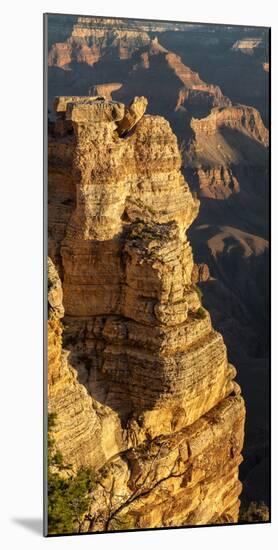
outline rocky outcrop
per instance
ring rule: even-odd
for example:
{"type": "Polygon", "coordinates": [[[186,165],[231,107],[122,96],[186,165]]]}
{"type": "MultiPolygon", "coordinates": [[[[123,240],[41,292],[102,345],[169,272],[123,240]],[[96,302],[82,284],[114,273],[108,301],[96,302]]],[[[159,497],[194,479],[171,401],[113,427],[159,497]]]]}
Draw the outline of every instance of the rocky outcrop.
{"type": "Polygon", "coordinates": [[[59,409],[56,442],[63,454],[70,455],[74,464],[90,463],[101,470],[103,478],[96,494],[84,529],[93,531],[115,529],[127,514],[135,528],[228,522],[237,522],[241,485],[238,479],[238,467],[241,461],[245,410],[239,387],[234,381],[236,370],[229,362],[222,336],[213,329],[209,313],[201,306],[200,293],[194,281],[193,254],[185,232],[198,214],[199,201],[193,197],[181,172],[181,159],[176,138],[168,122],[162,117],[141,114],[132,131],[123,136],[119,129],[128,115],[123,104],[97,99],[59,98],[55,106],[63,105],[59,133],[54,128],[49,140],[49,208],[50,254],[59,271],[62,282],[65,323],[62,352],[59,344],[56,355],[67,353],[67,374],[74,367],[77,378],[72,377],[72,398],[76,405],[76,414],[68,415],[68,382],[51,380],[49,398],[52,410],[59,409]],[[80,453],[71,434],[78,425],[80,442],[80,453]],[[107,512],[107,493],[111,507],[107,512]],[[78,409],[78,391],[82,395],[78,409]],[[88,437],[88,454],[84,455],[88,437]],[[84,420],[86,428],[80,428],[84,420]]]}
{"type": "Polygon", "coordinates": [[[120,83],[106,83],[104,84],[98,84],[92,87],[93,88],[89,90],[91,96],[102,96],[106,98],[104,99],[112,100],[112,93],[117,91],[122,88],[122,84],[120,83]]]}
{"type": "MultiPolygon", "coordinates": [[[[161,76],[165,72],[165,80],[162,87],[159,83],[156,94],[158,102],[161,95],[164,105],[172,104],[172,109],[177,111],[184,109],[192,111],[195,116],[202,116],[210,111],[214,107],[230,106],[231,102],[222,92],[219,86],[208,84],[201,79],[199,75],[184,64],[180,56],[164,47],[156,35],[153,39],[145,30],[139,30],[130,22],[115,20],[114,24],[109,20],[105,21],[100,18],[78,18],[70,37],[63,42],[54,43],[50,48],[48,58],[48,64],[51,70],[58,68],[68,72],[67,78],[60,73],[59,77],[63,82],[63,86],[78,90],[83,82],[87,82],[87,86],[81,93],[91,93],[95,95],[103,95],[108,99],[118,97],[122,100],[129,101],[136,91],[142,95],[149,94],[150,88],[152,97],[161,76]],[[111,78],[116,78],[116,83],[106,84],[99,80],[103,78],[102,63],[106,68],[107,74],[112,74],[111,78]],[[141,71],[147,71],[151,74],[140,75],[141,71]],[[143,89],[138,91],[138,80],[143,89]],[[133,79],[137,80],[133,87],[133,79]]],[[[165,112],[165,108],[158,107],[160,112],[165,112]]],[[[57,70],[52,77],[57,80],[57,70]]],[[[142,29],[142,21],[139,28],[142,29]]]]}
{"type": "Polygon", "coordinates": [[[268,73],[269,71],[269,62],[263,62],[263,70],[268,73]]]}
{"type": "Polygon", "coordinates": [[[230,129],[245,133],[253,139],[257,140],[265,146],[268,146],[269,142],[269,134],[263,123],[260,115],[258,111],[251,107],[243,106],[239,105],[228,108],[219,108],[213,109],[212,113],[207,117],[199,120],[193,118],[191,122],[191,126],[196,134],[200,133],[208,135],[207,136],[216,134],[216,132],[226,129],[230,129]]]}
{"type": "Polygon", "coordinates": [[[191,120],[191,127],[194,132],[194,137],[191,141],[184,155],[184,162],[187,169],[191,168],[193,172],[192,177],[193,184],[201,196],[210,199],[224,200],[243,191],[242,196],[247,192],[253,194],[255,189],[256,172],[261,172],[261,177],[265,179],[264,168],[267,157],[267,150],[269,142],[269,132],[265,127],[258,111],[254,108],[239,105],[225,108],[216,108],[212,110],[210,115],[204,118],[191,120]],[[247,187],[250,180],[250,189],[247,187]]]}
{"type": "Polygon", "coordinates": [[[219,200],[224,200],[228,198],[235,193],[238,193],[240,190],[239,182],[229,167],[221,166],[213,168],[205,170],[200,168],[197,172],[199,181],[199,186],[200,194],[204,197],[211,198],[219,200]]]}
{"type": "Polygon", "coordinates": [[[245,38],[237,41],[233,44],[232,49],[233,50],[237,50],[243,53],[248,55],[252,55],[256,49],[262,47],[263,45],[263,39],[260,37],[256,38],[245,38]]]}
{"type": "MultiPolygon", "coordinates": [[[[208,113],[212,107],[220,107],[231,106],[231,101],[223,95],[220,87],[212,84],[208,84],[201,79],[199,74],[183,63],[181,57],[162,46],[156,36],[145,47],[140,55],[139,59],[133,66],[133,70],[138,79],[137,71],[144,70],[148,70],[155,73],[159,70],[167,73],[171,83],[170,98],[175,88],[176,88],[175,104],[174,109],[177,111],[182,108],[197,111],[205,108],[208,113]]],[[[164,86],[167,90],[169,83],[166,78],[164,86]]],[[[151,87],[153,92],[155,85],[153,81],[151,87]]],[[[145,74],[144,78],[148,78],[145,74]]],[[[160,93],[162,92],[160,87],[160,93]]]]}
{"type": "Polygon", "coordinates": [[[69,351],[62,348],[63,333],[65,329],[61,321],[64,314],[64,308],[62,304],[63,295],[61,282],[54,264],[49,257],[48,262],[48,410],[57,414],[57,423],[54,429],[54,436],[58,448],[62,450],[65,463],[72,465],[73,469],[82,466],[92,466],[98,468],[112,455],[117,453],[122,447],[121,437],[116,436],[120,433],[119,420],[117,415],[92,399],[83,385],[79,383],[77,371],[71,365],[71,355],[69,351]]]}
{"type": "Polygon", "coordinates": [[[198,73],[192,70],[182,62],[181,57],[176,54],[171,52],[167,52],[166,59],[169,66],[180,80],[184,86],[180,89],[176,109],[178,109],[181,105],[186,104],[192,105],[207,102],[211,108],[216,106],[220,107],[231,106],[231,101],[223,95],[219,87],[214,85],[205,83],[200,77],[198,73]]]}
{"type": "Polygon", "coordinates": [[[210,277],[210,273],[208,265],[206,263],[202,263],[198,264],[194,263],[194,264],[191,277],[192,283],[206,282],[210,277]]]}
{"type": "Polygon", "coordinates": [[[139,121],[143,116],[146,110],[148,102],[145,97],[135,97],[128,107],[125,108],[125,113],[123,118],[118,122],[117,126],[117,130],[120,136],[122,137],[128,133],[139,121]]]}
{"type": "Polygon", "coordinates": [[[48,57],[48,65],[52,67],[56,67],[67,70],[72,62],[81,63],[85,63],[92,67],[111,47],[116,49],[121,60],[129,59],[135,51],[149,43],[150,39],[147,33],[132,29],[115,25],[115,19],[112,26],[108,24],[103,25],[100,20],[80,17],[77,22],[73,27],[71,36],[64,43],[55,43],[51,46],[48,57]]]}

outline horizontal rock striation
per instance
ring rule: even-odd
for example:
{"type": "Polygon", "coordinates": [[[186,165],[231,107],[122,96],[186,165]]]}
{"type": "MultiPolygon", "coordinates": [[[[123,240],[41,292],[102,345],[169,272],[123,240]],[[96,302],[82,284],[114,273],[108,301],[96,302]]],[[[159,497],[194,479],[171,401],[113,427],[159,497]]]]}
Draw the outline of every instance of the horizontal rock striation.
{"type": "Polygon", "coordinates": [[[66,463],[71,464],[74,468],[82,466],[90,466],[99,467],[112,455],[118,452],[122,448],[122,444],[119,427],[119,420],[115,414],[113,415],[111,410],[107,411],[102,405],[93,400],[83,385],[79,383],[76,370],[71,365],[71,355],[69,351],[62,348],[63,326],[60,319],[64,316],[62,285],[56,269],[49,257],[48,262],[48,410],[57,414],[57,424],[54,429],[55,442],[62,451],[66,463]]]}
{"type": "Polygon", "coordinates": [[[72,62],[81,63],[85,63],[90,66],[94,66],[111,47],[117,51],[119,58],[123,60],[128,59],[132,56],[133,52],[149,43],[150,39],[147,33],[136,30],[132,28],[116,28],[115,19],[112,26],[107,25],[102,25],[100,21],[96,20],[92,22],[88,19],[79,17],[77,22],[74,26],[70,37],[64,42],[58,42],[53,44],[49,50],[48,59],[48,65],[52,67],[57,67],[61,69],[67,70],[72,62]]]}
{"type": "Polygon", "coordinates": [[[205,170],[201,169],[202,168],[198,169],[199,189],[200,193],[203,197],[212,198],[219,200],[224,200],[235,193],[238,193],[240,190],[240,186],[238,180],[229,167],[221,166],[220,167],[216,167],[205,170]]]}
{"type": "MultiPolygon", "coordinates": [[[[72,367],[66,366],[67,374],[73,366],[78,377],[73,380],[73,401],[79,390],[84,407],[79,422],[75,414],[68,420],[68,382],[50,381],[49,398],[52,410],[58,409],[57,443],[62,452],[72,457],[73,463],[90,463],[107,471],[90,514],[85,530],[112,530],[125,512],[137,527],[147,527],[228,522],[237,522],[241,485],[238,479],[244,428],[244,403],[234,379],[237,370],[228,362],[226,348],[222,336],[213,329],[209,313],[201,306],[200,293],[196,285],[196,269],[186,231],[198,213],[199,201],[193,197],[180,170],[181,159],[176,138],[168,122],[162,117],[145,115],[120,132],[127,112],[123,104],[96,98],[58,98],[55,109],[59,113],[59,125],[54,125],[49,140],[49,207],[50,255],[58,270],[62,281],[66,328],[63,334],[63,348],[72,367]],[[81,452],[72,443],[67,450],[68,441],[75,440],[71,433],[86,418],[86,427],[79,430],[81,452]],[[111,492],[110,517],[103,521],[107,491],[111,492]],[[88,437],[88,452],[85,458],[85,442],[88,437]],[[64,387],[64,402],[59,392],[64,387]]],[[[61,364],[61,342],[57,348],[57,365],[61,364]]],[[[210,276],[201,266],[197,278],[210,276]]]]}
{"type": "Polygon", "coordinates": [[[269,142],[269,134],[263,123],[259,112],[255,109],[256,108],[238,105],[227,108],[215,108],[209,116],[200,120],[194,118],[191,122],[191,126],[195,133],[203,132],[207,135],[213,135],[218,131],[224,129],[233,129],[244,132],[252,138],[257,140],[265,146],[268,146],[269,142]]]}
{"type": "Polygon", "coordinates": [[[182,58],[178,55],[168,50],[161,45],[157,37],[156,37],[134,54],[131,60],[133,62],[132,70],[124,83],[120,93],[116,93],[116,97],[124,99],[134,93],[139,84],[141,90],[152,91],[149,95],[150,103],[153,111],[156,112],[158,103],[162,108],[163,112],[169,112],[169,108],[174,111],[170,116],[175,120],[173,113],[180,111],[181,116],[187,111],[196,116],[203,116],[209,112],[214,107],[227,107],[231,106],[231,101],[222,92],[219,86],[208,84],[201,79],[199,74],[183,63],[182,58]]]}
{"type": "Polygon", "coordinates": [[[198,73],[192,70],[182,62],[181,57],[172,52],[167,52],[165,57],[168,65],[172,69],[183,85],[179,92],[178,101],[177,100],[176,110],[182,105],[194,107],[195,106],[207,104],[207,107],[226,107],[231,106],[231,101],[223,95],[219,86],[205,83],[200,77],[198,73]]]}
{"type": "Polygon", "coordinates": [[[191,168],[193,172],[192,183],[203,197],[211,199],[224,200],[242,191],[242,197],[246,192],[246,198],[252,196],[256,190],[256,179],[265,179],[265,166],[267,158],[269,141],[269,133],[264,124],[258,111],[252,107],[237,105],[223,108],[214,108],[208,116],[200,119],[192,118],[191,125],[194,135],[185,154],[185,164],[187,169],[191,168]]]}

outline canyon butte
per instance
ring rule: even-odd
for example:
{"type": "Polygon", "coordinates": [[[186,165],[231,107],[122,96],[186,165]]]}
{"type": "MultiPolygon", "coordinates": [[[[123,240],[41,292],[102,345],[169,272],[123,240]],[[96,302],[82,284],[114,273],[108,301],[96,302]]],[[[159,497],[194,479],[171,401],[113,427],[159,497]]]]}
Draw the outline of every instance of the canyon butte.
{"type": "Polygon", "coordinates": [[[209,277],[207,265],[195,265],[187,231],[198,215],[200,201],[192,194],[181,170],[182,160],[177,139],[168,121],[163,116],[146,114],[147,100],[143,97],[135,97],[130,105],[96,96],[87,97],[61,96],[55,99],[56,118],[49,130],[48,221],[49,230],[48,295],[49,316],[48,329],[48,406],[58,416],[53,433],[57,448],[72,468],[91,467],[98,471],[99,479],[82,525],[82,531],[96,532],[126,528],[153,528],[238,522],[241,487],[239,472],[244,435],[245,407],[239,385],[235,382],[236,368],[229,363],[223,336],[213,328],[209,312],[203,306],[196,280],[209,277]]]}

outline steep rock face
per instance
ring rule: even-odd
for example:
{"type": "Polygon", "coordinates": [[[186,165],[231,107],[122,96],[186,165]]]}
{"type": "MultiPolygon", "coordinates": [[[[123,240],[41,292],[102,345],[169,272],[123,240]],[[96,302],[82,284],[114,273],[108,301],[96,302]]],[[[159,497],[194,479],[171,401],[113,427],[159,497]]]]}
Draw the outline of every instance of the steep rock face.
{"type": "Polygon", "coordinates": [[[131,60],[132,64],[132,69],[120,93],[116,93],[115,97],[125,99],[133,90],[133,80],[136,80],[136,85],[141,85],[143,94],[143,86],[148,93],[148,97],[156,95],[159,101],[168,106],[172,105],[174,111],[185,109],[197,113],[208,113],[212,107],[223,107],[232,105],[229,98],[225,97],[219,87],[212,84],[208,84],[201,79],[199,74],[183,63],[181,57],[162,46],[156,36],[143,48],[139,52],[134,54],[131,60]],[[164,82],[162,90],[158,83],[161,76],[164,82]]]}
{"type": "Polygon", "coordinates": [[[207,135],[212,135],[223,128],[232,129],[244,132],[251,137],[261,142],[264,146],[268,146],[269,141],[268,136],[268,131],[265,127],[258,111],[251,107],[244,106],[238,105],[240,106],[233,106],[229,108],[215,109],[212,112],[209,116],[201,120],[193,119],[191,123],[193,130],[197,133],[201,132],[207,135]]]}
{"type": "MultiPolygon", "coordinates": [[[[60,98],[56,103],[56,110],[61,104],[59,132],[54,128],[49,140],[49,158],[51,181],[49,197],[49,227],[51,238],[50,254],[61,274],[65,315],[64,348],[70,351],[71,363],[78,373],[79,386],[92,403],[91,413],[92,436],[98,461],[89,452],[91,464],[107,466],[107,474],[91,512],[94,522],[88,520],[87,530],[113,529],[115,520],[124,512],[130,514],[138,527],[148,527],[237,521],[241,485],[237,478],[243,440],[244,404],[238,385],[234,382],[235,368],[228,363],[223,337],[212,328],[209,313],[201,307],[199,292],[194,283],[192,250],[186,236],[186,230],[197,215],[199,202],[193,198],[180,170],[181,160],[176,138],[166,120],[159,116],[144,115],[124,138],[119,136],[119,128],[125,112],[123,104],[97,99],[60,98]],[[103,524],[101,509],[105,504],[108,490],[111,494],[111,515],[103,524]],[[111,445],[109,453],[107,426],[102,420],[110,415],[113,420],[109,425],[111,445]]],[[[84,455],[76,450],[76,461],[84,463],[84,455]]],[[[57,441],[63,453],[66,446],[62,436],[57,441]]],[[[65,425],[58,428],[66,439],[65,425]]]]}
{"type": "Polygon", "coordinates": [[[150,38],[146,32],[139,32],[133,29],[119,28],[113,22],[113,26],[103,25],[97,20],[92,20],[85,18],[78,18],[77,22],[73,27],[72,35],[63,43],[56,43],[51,46],[48,57],[48,62],[49,66],[67,69],[72,62],[83,63],[93,66],[111,47],[116,49],[120,59],[129,59],[134,51],[150,42],[150,38]]]}
{"type": "Polygon", "coordinates": [[[184,104],[195,105],[207,103],[212,107],[216,106],[221,107],[230,106],[231,104],[230,100],[223,95],[219,87],[206,83],[200,78],[198,73],[193,71],[187,66],[182,63],[181,57],[171,52],[167,52],[166,59],[169,66],[175,73],[184,86],[180,91],[176,108],[178,108],[184,104]]]}
{"type": "Polygon", "coordinates": [[[57,423],[54,434],[57,446],[62,450],[65,462],[73,465],[73,467],[88,466],[100,467],[107,458],[119,451],[122,447],[122,443],[118,418],[110,409],[108,415],[104,407],[91,398],[83,385],[78,382],[77,371],[71,367],[70,351],[62,349],[62,340],[63,326],[61,322],[64,312],[62,301],[63,296],[61,282],[53,263],[49,257],[48,262],[48,410],[57,414],[57,423]]]}
{"type": "Polygon", "coordinates": [[[197,171],[199,182],[199,187],[200,193],[203,197],[212,198],[219,200],[223,200],[227,198],[234,193],[238,193],[240,189],[239,183],[237,179],[233,174],[231,169],[224,166],[219,166],[221,167],[216,167],[205,170],[201,168],[197,171]]]}
{"type": "Polygon", "coordinates": [[[265,168],[269,138],[269,132],[265,127],[258,111],[251,107],[238,105],[230,107],[213,109],[210,115],[201,119],[192,118],[191,127],[194,132],[194,136],[185,154],[185,163],[187,168],[192,167],[194,174],[193,181],[201,196],[221,200],[226,199],[242,190],[249,193],[248,180],[251,185],[251,194],[255,191],[256,172],[261,172],[261,178],[265,178],[265,168]]]}
{"type": "Polygon", "coordinates": [[[75,94],[91,93],[98,95],[104,94],[107,99],[115,98],[128,103],[135,94],[147,95],[153,111],[158,112],[168,115],[168,110],[177,111],[189,110],[196,116],[204,116],[214,107],[230,106],[231,102],[222,92],[220,87],[204,82],[197,73],[184,64],[180,56],[162,46],[157,37],[152,38],[143,28],[140,23],[140,33],[133,24],[117,20],[112,26],[112,20],[106,22],[99,19],[79,18],[74,26],[70,37],[63,42],[53,43],[49,50],[48,61],[51,76],[50,97],[56,88],[58,79],[61,85],[57,89],[65,89],[75,90],[75,94]],[[111,79],[119,80],[122,85],[117,85],[102,82],[105,67],[105,74],[111,75],[111,79]],[[159,83],[161,76],[164,84],[159,83]],[[57,67],[63,71],[56,71],[57,67]],[[155,102],[151,97],[155,95],[155,102]]]}

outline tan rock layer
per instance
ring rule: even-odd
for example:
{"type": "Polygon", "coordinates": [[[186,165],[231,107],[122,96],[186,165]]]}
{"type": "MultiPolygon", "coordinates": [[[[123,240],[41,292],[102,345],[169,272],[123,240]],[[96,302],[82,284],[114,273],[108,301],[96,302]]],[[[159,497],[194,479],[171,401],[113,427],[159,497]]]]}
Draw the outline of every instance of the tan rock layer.
{"type": "Polygon", "coordinates": [[[110,410],[107,418],[107,411],[90,396],[84,386],[78,382],[77,372],[71,365],[70,352],[62,349],[62,339],[63,327],[61,320],[63,313],[61,283],[57,272],[51,260],[48,260],[48,298],[49,310],[48,333],[48,406],[49,412],[54,412],[57,416],[54,429],[54,435],[57,446],[62,451],[65,463],[70,464],[75,468],[82,466],[89,466],[100,467],[109,457],[119,452],[122,446],[121,435],[119,425],[119,420],[110,410]]]}
{"type": "Polygon", "coordinates": [[[80,20],[74,26],[71,36],[63,43],[56,43],[51,46],[48,56],[48,66],[57,67],[67,70],[72,62],[83,63],[93,66],[111,47],[116,49],[120,59],[129,59],[135,51],[143,47],[151,41],[147,33],[132,29],[117,29],[114,22],[113,27],[106,26],[84,25],[80,20]]]}
{"type": "Polygon", "coordinates": [[[222,108],[215,108],[206,118],[200,119],[192,119],[191,124],[192,128],[196,134],[201,133],[208,135],[214,135],[217,131],[225,129],[234,129],[249,134],[252,138],[257,140],[267,147],[269,143],[269,133],[263,123],[259,112],[254,108],[241,105],[222,108]]]}
{"type": "MultiPolygon", "coordinates": [[[[49,227],[51,238],[50,254],[61,272],[67,328],[64,333],[64,347],[71,353],[63,355],[58,345],[55,375],[50,381],[49,399],[52,410],[58,409],[60,420],[56,441],[67,457],[77,453],[73,464],[90,463],[95,466],[106,465],[109,473],[105,483],[111,482],[128,501],[128,505],[115,502],[114,517],[100,527],[100,519],[88,523],[87,530],[115,528],[116,517],[128,509],[139,527],[229,521],[236,521],[239,503],[238,467],[243,438],[244,404],[234,380],[236,370],[228,362],[226,348],[220,334],[213,330],[209,314],[201,306],[198,290],[194,282],[192,249],[184,233],[197,215],[198,205],[180,171],[181,160],[176,139],[168,123],[162,117],[145,115],[131,127],[123,138],[119,128],[126,115],[124,105],[110,101],[75,99],[68,102],[61,97],[56,104],[65,104],[64,114],[60,119],[61,128],[50,137],[50,206],[49,227]],[[136,486],[141,467],[148,469],[152,454],[148,441],[160,446],[160,437],[181,447],[178,461],[177,453],[167,452],[167,467],[161,462],[160,449],[155,461],[155,471],[150,473],[152,481],[144,496],[136,486]],[[70,361],[78,375],[70,380],[70,361]],[[165,478],[165,467],[175,475],[165,478]],[[73,402],[75,414],[69,417],[73,402]],[[61,364],[61,377],[56,378],[61,364]],[[84,404],[79,412],[78,401],[84,404]]],[[[100,489],[94,514],[97,518],[105,499],[100,489]]]]}
{"type": "Polygon", "coordinates": [[[202,168],[196,170],[196,175],[201,196],[209,198],[213,198],[219,200],[224,200],[230,197],[231,195],[239,193],[240,187],[238,180],[229,167],[222,166],[209,169],[200,169],[202,168]]]}
{"type": "Polygon", "coordinates": [[[158,527],[168,527],[180,525],[202,525],[220,523],[233,523],[237,521],[241,484],[238,479],[238,467],[242,460],[240,452],[243,442],[244,404],[240,395],[233,395],[223,401],[191,426],[169,436],[146,441],[141,444],[122,453],[108,465],[102,487],[98,493],[96,502],[91,506],[90,513],[95,519],[93,526],[88,523],[84,529],[94,531],[103,530],[103,517],[105,517],[105,502],[106,492],[113,485],[114,489],[111,495],[111,510],[115,513],[105,528],[113,530],[117,525],[116,519],[123,517],[132,518],[133,527],[139,528],[158,527]]]}

